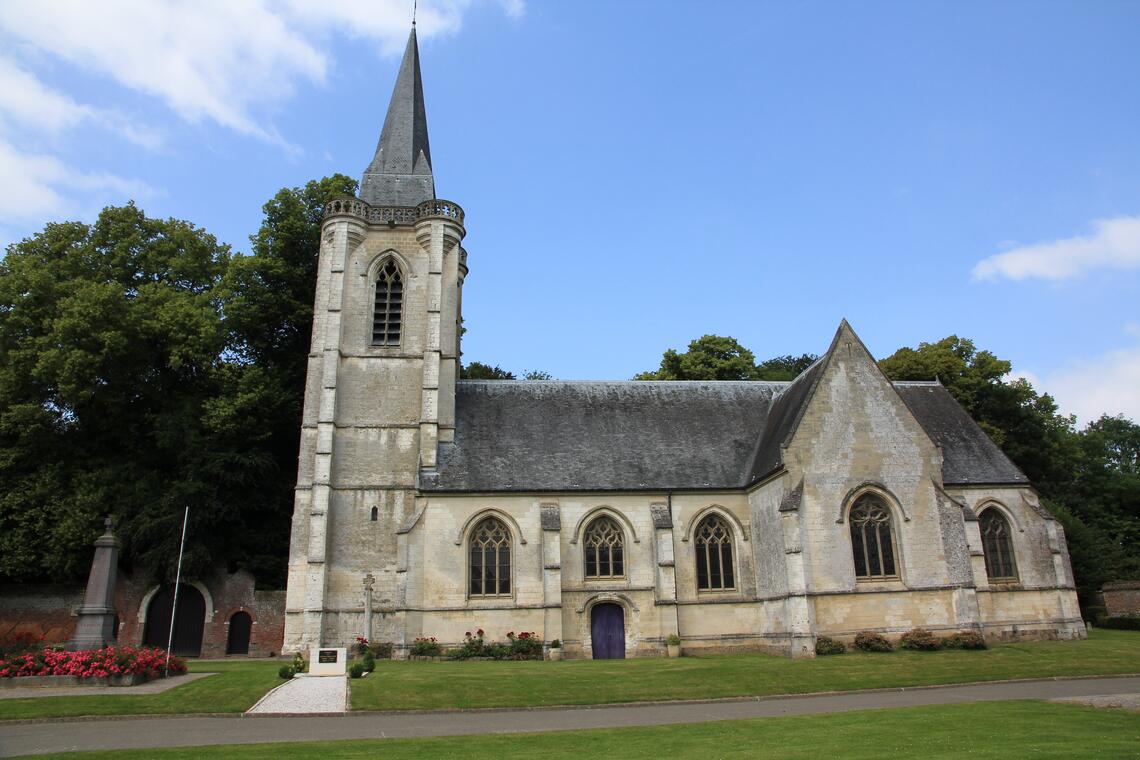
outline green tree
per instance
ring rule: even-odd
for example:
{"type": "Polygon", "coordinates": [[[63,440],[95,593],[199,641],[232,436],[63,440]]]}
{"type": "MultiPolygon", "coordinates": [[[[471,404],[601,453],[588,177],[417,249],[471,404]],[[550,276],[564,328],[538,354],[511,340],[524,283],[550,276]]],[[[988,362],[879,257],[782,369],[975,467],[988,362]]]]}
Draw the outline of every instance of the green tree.
{"type": "Polygon", "coordinates": [[[263,587],[283,586],[288,543],[308,358],[312,329],[322,220],[325,204],[336,197],[354,195],[358,183],[345,175],[337,174],[294,188],[283,188],[263,206],[263,220],[257,233],[251,237],[251,255],[233,257],[222,285],[228,341],[221,391],[208,405],[205,419],[218,442],[218,452],[233,452],[232,468],[245,476],[233,489],[233,529],[241,535],[259,538],[231,556],[230,566],[249,569],[263,587]]]}
{"type": "MultiPolygon", "coordinates": [[[[217,390],[217,370],[226,339],[216,288],[231,258],[227,247],[185,221],[149,219],[133,205],[104,210],[94,224],[49,224],[43,232],[11,246],[0,266],[0,504],[0,575],[14,580],[79,578],[84,574],[103,514],[113,512],[121,518],[125,558],[160,566],[176,547],[178,523],[184,503],[213,499],[225,483],[202,473],[200,460],[209,457],[208,436],[200,419],[205,403],[217,390]]],[[[209,552],[205,549],[188,554],[188,565],[200,565],[209,552]]]]}
{"type": "Polygon", "coordinates": [[[989,435],[1044,493],[1055,495],[1073,477],[1072,466],[1075,457],[1074,418],[1059,414],[1054,400],[1047,394],[1038,394],[1025,379],[1007,379],[1012,365],[988,351],[977,349],[973,341],[952,335],[935,343],[920,343],[917,349],[902,348],[878,363],[891,380],[939,380],[989,435]]]}
{"type": "Polygon", "coordinates": [[[501,368],[497,365],[493,366],[479,362],[471,362],[470,364],[462,365],[460,369],[460,379],[485,380],[510,380],[515,379],[515,374],[501,368]]]}
{"type": "Polygon", "coordinates": [[[739,344],[735,338],[723,336],[706,335],[691,342],[684,354],[670,348],[665,351],[658,371],[641,372],[633,378],[636,380],[755,380],[756,367],[753,353],[739,344]]]}
{"type": "Polygon", "coordinates": [[[788,355],[775,357],[762,362],[756,366],[754,376],[757,380],[780,381],[789,381],[794,379],[818,359],[818,355],[806,353],[798,356],[788,355]]]}
{"type": "Polygon", "coordinates": [[[233,256],[209,234],[182,221],[149,219],[133,205],[105,210],[94,225],[56,224],[10,248],[0,270],[0,577],[12,580],[76,580],[84,577],[103,514],[117,515],[125,565],[155,576],[172,576],[183,508],[191,506],[185,570],[201,575],[219,564],[251,570],[261,585],[280,586],[284,577],[323,207],[330,198],[355,192],[355,181],[338,175],[280,192],[264,206],[265,217],[248,256],[233,256]]]}

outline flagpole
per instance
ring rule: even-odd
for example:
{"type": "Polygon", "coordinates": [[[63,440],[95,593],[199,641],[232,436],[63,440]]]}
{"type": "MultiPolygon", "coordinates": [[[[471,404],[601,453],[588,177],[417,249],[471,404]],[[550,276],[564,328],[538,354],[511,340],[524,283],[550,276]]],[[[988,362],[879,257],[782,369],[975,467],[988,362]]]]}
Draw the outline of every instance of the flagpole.
{"type": "Polygon", "coordinates": [[[176,574],[176,580],[174,591],[166,656],[165,671],[164,675],[169,676],[169,667],[175,627],[175,619],[179,590],[181,569],[188,519],[189,509],[188,505],[185,509],[176,574]]]}

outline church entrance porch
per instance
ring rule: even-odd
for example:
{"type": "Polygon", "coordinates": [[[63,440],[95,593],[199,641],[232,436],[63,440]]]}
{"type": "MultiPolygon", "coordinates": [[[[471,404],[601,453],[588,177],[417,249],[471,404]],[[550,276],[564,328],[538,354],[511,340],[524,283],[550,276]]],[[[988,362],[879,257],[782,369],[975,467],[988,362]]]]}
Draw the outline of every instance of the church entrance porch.
{"type": "Polygon", "coordinates": [[[593,659],[625,659],[625,631],[624,610],[620,605],[611,603],[596,604],[591,611],[591,638],[593,659]]]}

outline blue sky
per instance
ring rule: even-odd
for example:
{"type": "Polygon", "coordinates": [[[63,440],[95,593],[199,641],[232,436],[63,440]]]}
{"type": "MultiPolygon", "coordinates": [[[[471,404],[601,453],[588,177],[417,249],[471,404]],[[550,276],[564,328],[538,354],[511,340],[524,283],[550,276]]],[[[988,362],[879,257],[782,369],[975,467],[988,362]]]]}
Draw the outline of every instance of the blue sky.
{"type": "MultiPolygon", "coordinates": [[[[723,3],[422,0],[419,31],[437,194],[466,208],[471,272],[465,289],[465,359],[549,372],[562,379],[620,379],[657,366],[662,352],[706,333],[731,334],[761,357],[825,350],[840,319],[847,317],[875,355],[957,333],[998,354],[1085,422],[1103,412],[1140,416],[1140,3],[723,3]]],[[[102,206],[133,198],[151,215],[187,218],[243,252],[272,193],[336,171],[359,177],[374,149],[408,29],[411,3],[371,0],[253,2],[6,2],[0,18],[0,242],[19,240],[52,219],[92,219],[102,206]]]]}

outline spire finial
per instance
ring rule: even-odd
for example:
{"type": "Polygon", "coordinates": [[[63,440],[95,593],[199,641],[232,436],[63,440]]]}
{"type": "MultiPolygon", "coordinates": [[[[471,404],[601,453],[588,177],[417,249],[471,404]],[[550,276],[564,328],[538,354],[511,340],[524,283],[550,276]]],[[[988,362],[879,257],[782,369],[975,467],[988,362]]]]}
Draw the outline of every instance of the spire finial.
{"type": "Polygon", "coordinates": [[[413,0],[413,11],[412,26],[415,27],[416,23],[416,19],[418,0],[413,0]]]}

